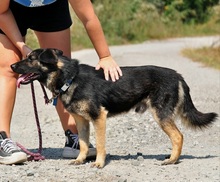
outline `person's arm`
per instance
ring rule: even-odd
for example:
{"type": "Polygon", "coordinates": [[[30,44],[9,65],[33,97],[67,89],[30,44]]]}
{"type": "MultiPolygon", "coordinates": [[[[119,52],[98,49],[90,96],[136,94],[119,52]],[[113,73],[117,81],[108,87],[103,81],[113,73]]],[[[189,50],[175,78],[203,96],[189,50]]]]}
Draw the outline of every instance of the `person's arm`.
{"type": "Polygon", "coordinates": [[[22,54],[24,56],[31,51],[26,45],[24,42],[24,40],[19,30],[13,15],[9,7],[10,0],[0,0],[0,28],[6,35],[17,48],[22,54]]]}
{"type": "Polygon", "coordinates": [[[96,65],[96,69],[98,69],[102,68],[104,71],[105,76],[106,80],[109,80],[109,74],[112,80],[113,81],[118,80],[120,75],[121,76],[123,75],[122,74],[121,70],[117,64],[111,56],[111,54],[104,35],[100,22],[94,11],[93,6],[90,0],[69,0],[70,3],[72,7],[76,14],[83,24],[92,43],[98,55],[100,60],[97,66],[96,65]]]}

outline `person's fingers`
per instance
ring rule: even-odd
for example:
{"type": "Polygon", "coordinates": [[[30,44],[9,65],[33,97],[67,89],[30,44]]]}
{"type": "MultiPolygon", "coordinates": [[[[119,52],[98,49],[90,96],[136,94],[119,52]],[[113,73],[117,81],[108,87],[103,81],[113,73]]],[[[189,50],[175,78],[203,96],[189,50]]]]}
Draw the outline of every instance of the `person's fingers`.
{"type": "Polygon", "coordinates": [[[111,79],[113,82],[114,82],[118,80],[119,80],[120,76],[122,76],[122,72],[120,68],[121,67],[115,67],[117,68],[111,68],[106,70],[108,71],[105,71],[105,79],[108,80],[109,80],[109,75],[111,79]]]}
{"type": "Polygon", "coordinates": [[[122,72],[119,66],[117,66],[116,69],[119,75],[119,76],[123,76],[122,72]]]}
{"type": "Polygon", "coordinates": [[[117,72],[115,68],[111,68],[109,71],[110,76],[112,81],[115,82],[117,79],[118,81],[117,77],[118,78],[117,72]]]}
{"type": "Polygon", "coordinates": [[[101,68],[100,64],[96,64],[98,65],[94,68],[97,70],[99,70],[101,68]]]}
{"type": "Polygon", "coordinates": [[[116,67],[115,69],[114,67],[114,75],[116,80],[119,80],[119,74],[116,67]]]}
{"type": "Polygon", "coordinates": [[[106,68],[104,71],[105,78],[108,82],[109,78],[109,72],[106,68]]]}
{"type": "Polygon", "coordinates": [[[120,68],[117,64],[112,58],[110,55],[109,57],[101,59],[100,60],[95,69],[98,70],[101,68],[104,70],[104,75],[106,80],[107,80],[111,79],[114,83],[117,79],[118,81],[121,75],[122,77],[122,72],[120,68]]]}
{"type": "Polygon", "coordinates": [[[21,51],[23,58],[29,57],[27,56],[31,53],[32,49],[30,49],[25,43],[23,47],[22,46],[22,51],[21,51]]]}

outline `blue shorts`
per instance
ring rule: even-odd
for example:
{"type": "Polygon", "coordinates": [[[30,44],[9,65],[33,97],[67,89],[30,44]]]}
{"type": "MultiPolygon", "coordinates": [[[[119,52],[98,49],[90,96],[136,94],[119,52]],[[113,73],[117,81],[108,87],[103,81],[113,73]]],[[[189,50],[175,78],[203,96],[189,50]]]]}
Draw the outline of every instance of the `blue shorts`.
{"type": "MultiPolygon", "coordinates": [[[[52,4],[38,7],[26,7],[19,4],[11,0],[10,3],[10,8],[14,16],[22,36],[25,36],[28,28],[38,31],[43,32],[54,32],[64,30],[70,27],[72,24],[71,16],[70,16],[68,0],[58,0],[52,4]]],[[[0,33],[4,34],[4,33],[0,28],[0,33]]]]}

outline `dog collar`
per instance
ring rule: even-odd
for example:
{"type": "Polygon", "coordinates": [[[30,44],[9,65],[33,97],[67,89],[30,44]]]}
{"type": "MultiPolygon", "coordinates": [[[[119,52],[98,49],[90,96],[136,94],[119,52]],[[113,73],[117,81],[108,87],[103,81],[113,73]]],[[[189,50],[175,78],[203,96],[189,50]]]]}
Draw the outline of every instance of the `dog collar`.
{"type": "Polygon", "coordinates": [[[53,99],[53,105],[56,106],[57,104],[58,96],[62,93],[66,92],[70,86],[72,84],[73,80],[74,77],[70,78],[72,79],[67,80],[67,82],[63,85],[59,91],[59,93],[53,96],[49,101],[50,102],[52,102],[53,99]]]}

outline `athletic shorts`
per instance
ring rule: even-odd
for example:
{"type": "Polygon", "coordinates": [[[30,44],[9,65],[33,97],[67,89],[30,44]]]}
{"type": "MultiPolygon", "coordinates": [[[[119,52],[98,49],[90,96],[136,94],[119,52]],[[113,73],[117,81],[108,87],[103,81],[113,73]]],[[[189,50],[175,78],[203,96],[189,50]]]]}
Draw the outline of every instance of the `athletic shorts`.
{"type": "MultiPolygon", "coordinates": [[[[10,8],[14,16],[22,36],[25,36],[28,28],[38,31],[43,32],[54,32],[64,30],[70,27],[72,24],[71,16],[70,16],[68,0],[58,0],[52,4],[38,7],[26,7],[19,4],[11,0],[10,3],[10,8]]],[[[0,33],[4,34],[4,33],[0,28],[0,33]]]]}

